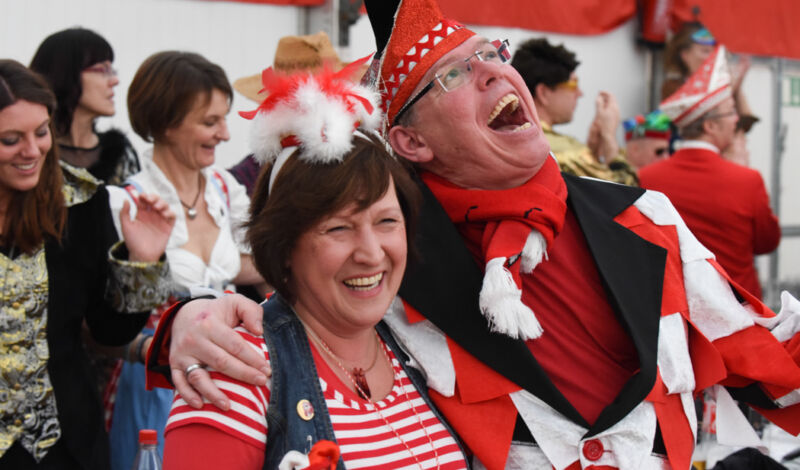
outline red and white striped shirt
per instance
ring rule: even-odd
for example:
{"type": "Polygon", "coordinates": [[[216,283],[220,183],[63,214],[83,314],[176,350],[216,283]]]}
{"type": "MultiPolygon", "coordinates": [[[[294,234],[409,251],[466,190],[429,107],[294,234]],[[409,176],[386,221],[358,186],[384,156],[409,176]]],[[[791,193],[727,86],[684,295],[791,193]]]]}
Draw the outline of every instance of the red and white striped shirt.
{"type": "MultiPolygon", "coordinates": [[[[441,469],[466,469],[464,458],[453,438],[427,405],[400,366],[395,356],[387,349],[396,372],[394,385],[388,396],[374,404],[380,411],[380,415],[370,403],[360,398],[335,375],[312,343],[312,352],[318,372],[320,384],[330,416],[336,440],[347,469],[375,468],[384,469],[419,468],[418,460],[424,469],[437,468],[436,455],[441,469]],[[384,417],[401,437],[405,445],[386,424],[384,417]],[[436,449],[436,454],[430,446],[428,436],[436,449]]],[[[208,403],[200,410],[189,407],[183,399],[176,395],[166,429],[165,469],[170,462],[186,462],[186,458],[211,465],[211,460],[197,455],[205,453],[231,453],[237,468],[261,468],[268,434],[266,416],[270,395],[270,381],[264,386],[254,386],[237,381],[212,370],[211,376],[217,386],[227,395],[231,402],[231,409],[225,412],[208,403]],[[220,439],[203,446],[193,437],[191,448],[178,453],[169,442],[189,442],[180,433],[190,433],[198,427],[192,425],[211,426],[231,437],[250,448],[250,454],[257,455],[256,449],[260,450],[261,462],[241,462],[236,455],[246,455],[229,446],[220,447],[220,439]]],[[[269,355],[263,337],[255,336],[240,328],[238,333],[269,360],[269,355]]]]}

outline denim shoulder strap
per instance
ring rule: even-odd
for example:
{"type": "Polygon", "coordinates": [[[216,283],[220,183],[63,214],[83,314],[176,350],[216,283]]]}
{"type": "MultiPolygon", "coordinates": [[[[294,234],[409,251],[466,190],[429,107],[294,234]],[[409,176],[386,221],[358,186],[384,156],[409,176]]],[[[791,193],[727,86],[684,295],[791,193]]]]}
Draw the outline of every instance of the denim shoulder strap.
{"type": "MultiPolygon", "coordinates": [[[[292,449],[306,454],[315,442],[324,439],[335,442],[333,429],[306,334],[302,325],[291,308],[277,292],[269,301],[263,304],[264,337],[267,344],[272,371],[270,397],[267,413],[268,434],[265,459],[263,469],[275,470],[282,459],[292,449]],[[302,400],[306,400],[313,408],[313,417],[307,420],[300,415],[309,416],[303,409],[302,400]]],[[[343,462],[340,457],[337,468],[344,469],[343,462]]]]}

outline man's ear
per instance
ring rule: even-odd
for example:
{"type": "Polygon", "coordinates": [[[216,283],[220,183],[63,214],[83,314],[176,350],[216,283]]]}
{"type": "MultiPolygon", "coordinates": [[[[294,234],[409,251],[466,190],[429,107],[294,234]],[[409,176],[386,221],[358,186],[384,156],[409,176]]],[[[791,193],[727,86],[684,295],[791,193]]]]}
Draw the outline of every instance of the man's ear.
{"type": "Polygon", "coordinates": [[[423,163],[433,160],[434,156],[433,150],[428,146],[425,137],[412,127],[406,127],[399,125],[395,125],[389,131],[388,138],[391,146],[397,154],[415,163],[423,163]]]}
{"type": "Polygon", "coordinates": [[[538,105],[546,106],[549,103],[549,99],[552,92],[552,89],[543,83],[538,83],[535,87],[533,95],[535,103],[538,105]]]}
{"type": "Polygon", "coordinates": [[[716,130],[716,126],[717,124],[714,119],[704,119],[702,123],[702,127],[704,134],[708,135],[712,134],[716,130]]]}

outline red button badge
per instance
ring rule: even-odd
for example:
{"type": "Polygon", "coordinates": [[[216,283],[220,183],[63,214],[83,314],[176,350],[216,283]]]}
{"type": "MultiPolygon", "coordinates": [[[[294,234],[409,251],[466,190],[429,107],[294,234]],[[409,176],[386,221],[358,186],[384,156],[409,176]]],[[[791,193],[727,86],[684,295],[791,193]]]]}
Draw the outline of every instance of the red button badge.
{"type": "Polygon", "coordinates": [[[583,446],[583,454],[587,459],[591,461],[595,461],[599,460],[602,456],[604,451],[604,447],[601,441],[597,439],[592,439],[585,442],[583,446]]]}

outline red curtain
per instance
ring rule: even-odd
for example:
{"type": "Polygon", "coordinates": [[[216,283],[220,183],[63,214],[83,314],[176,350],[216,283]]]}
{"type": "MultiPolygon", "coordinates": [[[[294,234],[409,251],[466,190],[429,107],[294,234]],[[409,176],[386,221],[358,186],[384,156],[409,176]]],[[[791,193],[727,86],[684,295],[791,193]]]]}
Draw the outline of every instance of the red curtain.
{"type": "MultiPolygon", "coordinates": [[[[647,18],[648,6],[658,3],[672,3],[670,17],[673,27],[693,18],[692,9],[696,5],[700,10],[699,18],[719,40],[733,52],[800,59],[800,42],[795,31],[800,18],[800,0],[569,0],[439,0],[440,6],[445,15],[467,24],[509,27],[569,34],[588,35],[601,34],[612,30],[634,17],[637,12],[637,3],[641,5],[647,18]]],[[[242,2],[298,6],[316,6],[324,4],[326,0],[226,0],[242,2]]],[[[658,19],[646,18],[647,23],[658,23],[658,19]]]]}
{"type": "Polygon", "coordinates": [[[225,1],[229,1],[245,3],[266,4],[282,5],[297,6],[319,6],[324,4],[326,0],[222,0],[225,1]]]}
{"type": "Polygon", "coordinates": [[[445,15],[466,24],[514,27],[533,30],[586,35],[605,33],[619,26],[633,17],[636,12],[636,0],[535,0],[504,0],[500,1],[484,0],[439,0],[440,8],[445,15]]]}
{"type": "Polygon", "coordinates": [[[694,19],[692,12],[694,6],[699,7],[699,19],[721,43],[734,52],[800,59],[800,40],[797,33],[797,27],[800,20],[800,1],[796,0],[673,0],[672,24],[676,25],[683,21],[694,19]]]}

